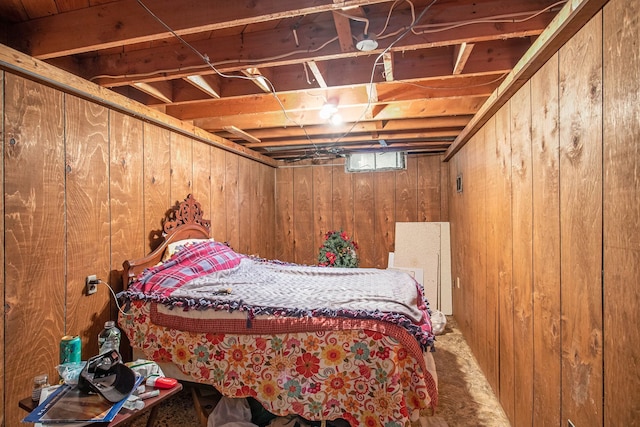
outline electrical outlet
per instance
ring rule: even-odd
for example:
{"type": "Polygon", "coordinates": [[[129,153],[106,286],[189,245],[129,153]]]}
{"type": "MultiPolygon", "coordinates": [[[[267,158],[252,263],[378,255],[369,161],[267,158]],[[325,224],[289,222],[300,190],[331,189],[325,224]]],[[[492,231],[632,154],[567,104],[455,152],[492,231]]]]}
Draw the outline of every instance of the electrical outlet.
{"type": "Polygon", "coordinates": [[[97,286],[99,282],[96,275],[90,275],[86,277],[86,293],[87,295],[91,295],[97,292],[97,286]]]}

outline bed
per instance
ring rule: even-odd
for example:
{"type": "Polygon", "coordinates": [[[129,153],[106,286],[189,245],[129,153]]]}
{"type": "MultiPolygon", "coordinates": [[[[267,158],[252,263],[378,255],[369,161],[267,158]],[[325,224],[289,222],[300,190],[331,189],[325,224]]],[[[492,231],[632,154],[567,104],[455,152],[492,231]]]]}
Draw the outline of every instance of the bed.
{"type": "Polygon", "coordinates": [[[318,421],[344,419],[352,426],[380,426],[391,427],[424,425],[437,406],[437,376],[432,355],[434,340],[426,302],[419,284],[408,274],[400,271],[359,268],[335,268],[298,265],[236,253],[227,245],[209,238],[210,222],[204,219],[200,204],[190,195],[169,213],[163,224],[163,242],[144,258],[124,261],[123,277],[127,287],[119,296],[124,309],[119,316],[119,325],[128,338],[136,356],[158,362],[166,374],[184,381],[210,384],[227,397],[253,397],[274,415],[298,414],[305,419],[318,421]]]}

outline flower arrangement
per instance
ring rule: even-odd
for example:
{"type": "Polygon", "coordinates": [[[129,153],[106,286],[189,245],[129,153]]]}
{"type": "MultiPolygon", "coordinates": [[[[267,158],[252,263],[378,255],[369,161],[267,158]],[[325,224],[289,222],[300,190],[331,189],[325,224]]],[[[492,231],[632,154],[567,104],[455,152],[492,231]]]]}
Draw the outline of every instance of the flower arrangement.
{"type": "Polygon", "coordinates": [[[353,268],[358,267],[358,260],[356,252],[358,248],[357,243],[350,238],[343,230],[338,231],[329,231],[325,234],[323,243],[318,256],[318,265],[322,266],[337,267],[349,267],[353,268]]]}

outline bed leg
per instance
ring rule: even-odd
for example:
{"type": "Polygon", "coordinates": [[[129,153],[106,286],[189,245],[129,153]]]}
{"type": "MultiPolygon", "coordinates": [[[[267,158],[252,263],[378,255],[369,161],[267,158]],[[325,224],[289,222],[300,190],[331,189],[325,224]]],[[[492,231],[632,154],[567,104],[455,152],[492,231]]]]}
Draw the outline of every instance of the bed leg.
{"type": "Polygon", "coordinates": [[[205,411],[200,402],[200,394],[196,386],[190,386],[192,398],[195,410],[198,418],[202,427],[207,427],[208,420],[208,416],[205,411]]]}

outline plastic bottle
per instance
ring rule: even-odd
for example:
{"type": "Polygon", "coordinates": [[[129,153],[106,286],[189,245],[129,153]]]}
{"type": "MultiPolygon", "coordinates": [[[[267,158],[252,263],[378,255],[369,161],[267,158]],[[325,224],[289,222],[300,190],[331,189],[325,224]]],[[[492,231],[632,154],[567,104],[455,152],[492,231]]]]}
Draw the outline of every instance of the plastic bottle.
{"type": "Polygon", "coordinates": [[[98,336],[99,354],[101,354],[113,350],[119,351],[120,342],[121,338],[121,332],[116,326],[114,321],[106,321],[103,329],[98,336]]]}

